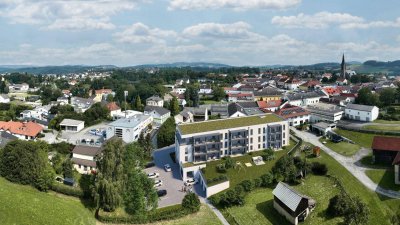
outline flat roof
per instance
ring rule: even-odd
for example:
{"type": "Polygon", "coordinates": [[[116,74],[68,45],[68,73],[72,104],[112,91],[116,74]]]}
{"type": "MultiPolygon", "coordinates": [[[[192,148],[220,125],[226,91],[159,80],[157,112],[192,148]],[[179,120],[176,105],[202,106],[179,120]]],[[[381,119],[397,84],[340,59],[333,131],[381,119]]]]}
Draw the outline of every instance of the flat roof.
{"type": "Polygon", "coordinates": [[[82,123],[84,123],[84,121],[77,120],[71,119],[63,119],[63,121],[59,124],[62,125],[73,126],[77,126],[81,124],[82,123]]]}
{"type": "Polygon", "coordinates": [[[130,128],[134,128],[152,116],[146,115],[137,114],[132,117],[128,118],[122,118],[108,124],[110,126],[119,127],[130,128]]]}
{"type": "Polygon", "coordinates": [[[182,135],[192,134],[197,133],[201,133],[211,131],[241,127],[256,125],[284,121],[284,119],[274,114],[266,114],[262,115],[245,117],[233,118],[216,120],[200,122],[185,124],[179,124],[178,127],[182,135]]]}

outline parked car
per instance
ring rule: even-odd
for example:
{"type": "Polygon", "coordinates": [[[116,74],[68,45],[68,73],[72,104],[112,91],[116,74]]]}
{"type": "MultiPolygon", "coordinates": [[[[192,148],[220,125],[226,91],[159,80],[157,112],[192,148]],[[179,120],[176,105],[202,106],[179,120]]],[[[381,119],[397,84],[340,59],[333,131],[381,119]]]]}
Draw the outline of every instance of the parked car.
{"type": "Polygon", "coordinates": [[[199,182],[197,180],[193,178],[190,178],[188,179],[184,182],[185,187],[186,186],[191,186],[196,184],[199,182]]]}
{"type": "Polygon", "coordinates": [[[158,178],[159,177],[159,173],[155,172],[147,174],[148,178],[158,178]]]}
{"type": "Polygon", "coordinates": [[[171,172],[172,169],[171,168],[169,164],[165,164],[164,167],[165,171],[167,172],[171,172]]]}
{"type": "Polygon", "coordinates": [[[155,179],[154,184],[155,182],[154,187],[159,187],[163,185],[161,184],[163,184],[161,180],[156,180],[155,179]]]}
{"type": "Polygon", "coordinates": [[[158,197],[162,197],[166,195],[167,195],[167,190],[163,189],[162,190],[158,190],[157,193],[158,197]]]}
{"type": "Polygon", "coordinates": [[[155,163],[154,162],[150,162],[146,164],[145,167],[146,168],[154,167],[155,165],[155,163]]]}
{"type": "Polygon", "coordinates": [[[56,176],[55,180],[59,183],[63,183],[64,182],[64,178],[60,177],[61,176],[56,176]]]}

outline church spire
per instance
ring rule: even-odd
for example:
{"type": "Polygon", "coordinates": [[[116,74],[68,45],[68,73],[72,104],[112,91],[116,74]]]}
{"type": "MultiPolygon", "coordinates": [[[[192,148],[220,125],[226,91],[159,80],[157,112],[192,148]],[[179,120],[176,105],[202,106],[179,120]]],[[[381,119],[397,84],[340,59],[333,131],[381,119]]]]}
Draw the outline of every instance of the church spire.
{"type": "Polygon", "coordinates": [[[342,78],[346,78],[346,66],[344,52],[342,56],[341,68],[340,77],[342,78]]]}

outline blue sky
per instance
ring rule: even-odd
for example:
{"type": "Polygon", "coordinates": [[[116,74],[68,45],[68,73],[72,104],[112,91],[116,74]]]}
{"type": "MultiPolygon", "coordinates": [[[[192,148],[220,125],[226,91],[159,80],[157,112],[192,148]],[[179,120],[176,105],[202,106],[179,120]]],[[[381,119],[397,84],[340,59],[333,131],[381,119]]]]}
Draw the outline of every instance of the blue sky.
{"type": "Polygon", "coordinates": [[[309,64],[321,62],[339,62],[344,51],[348,61],[363,61],[371,59],[387,61],[400,59],[400,15],[397,2],[393,0],[380,1],[376,0],[189,0],[33,0],[0,0],[0,65],[51,65],[84,64],[92,65],[109,64],[121,66],[151,63],[168,63],[180,61],[193,62],[197,61],[223,63],[234,65],[309,64]]]}

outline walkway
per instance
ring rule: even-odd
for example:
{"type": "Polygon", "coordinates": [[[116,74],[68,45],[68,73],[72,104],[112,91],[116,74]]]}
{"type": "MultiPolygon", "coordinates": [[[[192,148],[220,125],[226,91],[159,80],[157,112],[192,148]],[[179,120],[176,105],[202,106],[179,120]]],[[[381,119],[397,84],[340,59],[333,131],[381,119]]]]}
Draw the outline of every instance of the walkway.
{"type": "Polygon", "coordinates": [[[368,154],[368,152],[365,148],[361,150],[355,155],[351,157],[346,157],[335,152],[321,143],[315,135],[308,132],[300,131],[294,128],[290,128],[297,136],[301,138],[305,141],[319,147],[336,160],[343,166],[352,174],[365,186],[369,189],[385,196],[392,198],[400,199],[400,192],[385,189],[380,187],[371,180],[365,173],[365,168],[360,166],[356,162],[368,154]]]}

